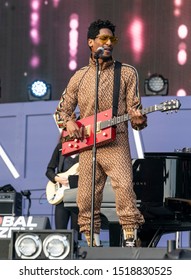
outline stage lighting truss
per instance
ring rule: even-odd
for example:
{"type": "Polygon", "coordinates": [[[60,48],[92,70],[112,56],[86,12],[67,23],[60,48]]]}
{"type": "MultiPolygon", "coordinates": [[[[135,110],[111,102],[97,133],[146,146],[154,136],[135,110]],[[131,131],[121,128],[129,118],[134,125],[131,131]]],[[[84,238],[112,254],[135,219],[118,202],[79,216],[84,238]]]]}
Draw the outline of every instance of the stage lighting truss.
{"type": "Polygon", "coordinates": [[[50,100],[51,96],[51,85],[41,80],[35,80],[32,84],[28,86],[28,91],[29,99],[30,101],[39,100],[50,100]]]}
{"type": "Polygon", "coordinates": [[[14,232],[13,230],[12,237],[12,252],[11,259],[21,259],[26,260],[26,259],[30,260],[35,259],[50,259],[54,260],[59,259],[59,260],[64,259],[72,259],[74,251],[74,233],[72,230],[70,231],[63,230],[58,232],[56,231],[49,231],[45,230],[38,232],[14,232]]]}
{"type": "Polygon", "coordinates": [[[168,88],[169,84],[168,80],[163,77],[162,75],[154,74],[147,79],[145,79],[144,87],[145,95],[150,96],[156,95],[161,96],[169,95],[168,94],[168,88]]]}

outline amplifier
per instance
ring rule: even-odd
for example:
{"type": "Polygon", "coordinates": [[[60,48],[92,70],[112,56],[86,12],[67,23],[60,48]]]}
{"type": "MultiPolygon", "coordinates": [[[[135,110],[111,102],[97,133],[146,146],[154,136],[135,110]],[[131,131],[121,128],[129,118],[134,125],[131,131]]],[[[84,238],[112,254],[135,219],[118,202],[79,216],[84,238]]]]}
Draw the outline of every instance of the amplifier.
{"type": "Polygon", "coordinates": [[[12,192],[0,192],[0,215],[5,216],[7,215],[20,216],[22,215],[22,197],[21,193],[15,192],[16,191],[12,192]]]}

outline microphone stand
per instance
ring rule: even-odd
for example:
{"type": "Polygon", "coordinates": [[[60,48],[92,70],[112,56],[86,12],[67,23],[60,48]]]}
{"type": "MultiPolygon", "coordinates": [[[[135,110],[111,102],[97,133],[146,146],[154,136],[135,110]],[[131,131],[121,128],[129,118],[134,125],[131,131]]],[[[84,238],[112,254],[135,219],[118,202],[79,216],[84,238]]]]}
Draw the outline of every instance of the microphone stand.
{"type": "Polygon", "coordinates": [[[28,201],[27,218],[28,217],[30,216],[31,200],[31,196],[30,198],[31,194],[30,190],[24,190],[26,191],[21,191],[21,194],[26,197],[26,198],[28,201]]]}
{"type": "Polygon", "coordinates": [[[41,191],[45,189],[33,189],[31,190],[27,190],[21,191],[21,193],[25,198],[26,196],[26,198],[28,201],[27,218],[28,217],[30,216],[31,200],[31,196],[30,198],[31,195],[31,191],[41,191]]]}
{"type": "Polygon", "coordinates": [[[95,193],[95,185],[96,167],[96,141],[97,123],[97,118],[98,100],[98,96],[99,78],[99,65],[98,61],[99,55],[98,55],[94,57],[96,60],[96,83],[95,100],[95,104],[94,123],[94,138],[92,152],[92,159],[93,163],[92,172],[92,184],[91,203],[91,222],[90,239],[90,247],[93,247],[94,229],[94,211],[95,193]]]}

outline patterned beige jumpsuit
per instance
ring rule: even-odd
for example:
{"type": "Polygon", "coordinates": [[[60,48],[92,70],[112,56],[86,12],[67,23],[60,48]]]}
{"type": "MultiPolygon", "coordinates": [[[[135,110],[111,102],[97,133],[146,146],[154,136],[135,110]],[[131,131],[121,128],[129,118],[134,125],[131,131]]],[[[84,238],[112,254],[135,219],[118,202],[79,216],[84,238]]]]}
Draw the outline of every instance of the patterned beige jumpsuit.
{"type": "MultiPolygon", "coordinates": [[[[96,164],[95,188],[94,233],[99,233],[101,224],[100,219],[100,209],[102,200],[103,190],[107,177],[110,177],[112,186],[114,190],[116,198],[116,211],[123,229],[137,228],[144,223],[144,219],[136,206],[136,197],[133,190],[132,175],[132,167],[129,143],[128,138],[128,122],[123,122],[117,126],[117,135],[115,141],[100,147],[97,147],[96,164]]],[[[64,128],[67,122],[78,104],[81,119],[89,116],[94,115],[95,103],[96,66],[94,61],[90,59],[89,65],[77,71],[71,79],[66,89],[63,93],[56,111],[56,117],[58,125],[64,128]]],[[[79,185],[78,186],[77,202],[79,209],[79,216],[78,221],[81,232],[90,232],[91,220],[91,201],[92,179],[92,150],[88,150],[80,153],[79,185]]],[[[118,115],[122,115],[128,112],[129,108],[140,106],[140,98],[136,89],[137,76],[136,71],[132,66],[126,64],[122,64],[118,110],[118,115]]],[[[106,110],[112,108],[114,71],[114,61],[110,61],[102,63],[99,73],[98,108],[98,113],[106,110]]]]}

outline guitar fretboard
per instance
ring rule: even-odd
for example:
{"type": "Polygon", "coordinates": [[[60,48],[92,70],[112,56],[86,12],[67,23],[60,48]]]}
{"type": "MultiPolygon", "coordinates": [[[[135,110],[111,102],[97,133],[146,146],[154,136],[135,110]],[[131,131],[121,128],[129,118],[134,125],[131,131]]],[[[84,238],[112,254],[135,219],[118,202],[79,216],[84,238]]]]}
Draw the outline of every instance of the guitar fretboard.
{"type": "MultiPolygon", "coordinates": [[[[104,121],[100,123],[100,129],[103,129],[109,127],[114,126],[120,123],[130,120],[130,116],[127,114],[125,114],[121,116],[113,117],[112,119],[104,121]]],[[[147,108],[145,108],[141,110],[142,114],[146,114],[151,113],[160,109],[157,108],[157,105],[152,105],[154,106],[151,106],[147,108]]]]}

